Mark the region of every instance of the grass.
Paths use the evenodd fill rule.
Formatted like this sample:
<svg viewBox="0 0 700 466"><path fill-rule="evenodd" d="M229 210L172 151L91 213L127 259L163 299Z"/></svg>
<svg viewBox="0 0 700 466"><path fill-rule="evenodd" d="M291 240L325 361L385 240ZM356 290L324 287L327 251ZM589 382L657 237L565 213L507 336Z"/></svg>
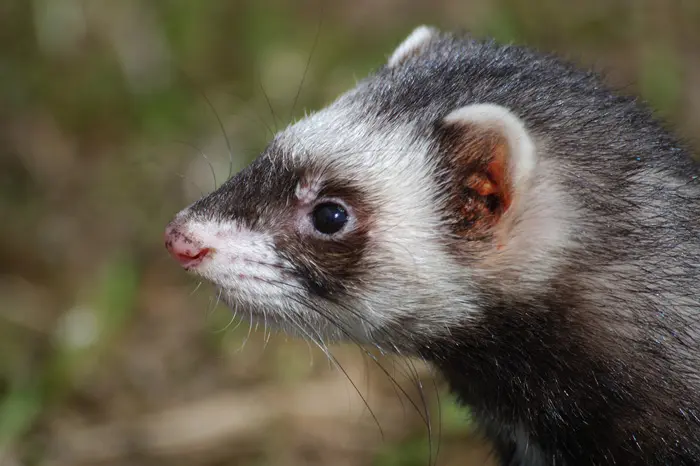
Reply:
<svg viewBox="0 0 700 466"><path fill-rule="evenodd" d="M249 337L247 324L216 333L229 322L230 313L220 308L208 322L205 314L209 300L205 286L190 298L194 285L168 261L161 244L161 230L172 214L193 199L196 185L205 190L214 184L200 150L218 167L219 184L229 162L217 116L234 146L234 167L243 167L270 138L268 131L325 104L379 64L415 25L426 22L449 27L465 27L478 36L487 35L565 54L585 64L612 71L611 83L644 97L692 143L699 144L700 108L697 98L700 64L700 9L692 2L657 2L647 7L620 0L583 2L504 0L463 2L324 2L322 15L318 2L253 1L83 2L68 0L58 6L42 1L13 0L0 6L0 136L0 218L5 219L0 234L0 311L0 453L23 464L45 464L53 436L82 422L107 423L227 389L260 389L273 384L302 384L319 376L319 369L308 366L308 347L274 336L264 355L261 332L254 332L245 350L235 351ZM399 465L424 464L429 447L421 424L405 424L403 434L353 464ZM445 397L441 406L446 450L470 436L468 414ZM134 389L127 374L133 368L159 357L165 387L160 397L149 395L149 386ZM255 464L242 453L223 449L216 461L201 459L198 464ZM257 455L266 458L266 444L292 451L301 447L260 439ZM311 49L313 53L297 105L292 107ZM85 408L85 398L101 400ZM116 400L98 398L106 391ZM142 464L160 464L153 457ZM213 100L214 112L203 95Z"/></svg>

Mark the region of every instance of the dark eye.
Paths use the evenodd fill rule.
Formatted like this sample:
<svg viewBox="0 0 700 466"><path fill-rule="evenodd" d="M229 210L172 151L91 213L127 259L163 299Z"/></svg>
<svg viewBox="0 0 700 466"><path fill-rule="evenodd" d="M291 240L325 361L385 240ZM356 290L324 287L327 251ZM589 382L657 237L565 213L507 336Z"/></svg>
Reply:
<svg viewBox="0 0 700 466"><path fill-rule="evenodd" d="M317 205L312 213L312 220L315 229L321 233L330 235L336 233L342 229L348 220L347 210L338 204L329 202Z"/></svg>

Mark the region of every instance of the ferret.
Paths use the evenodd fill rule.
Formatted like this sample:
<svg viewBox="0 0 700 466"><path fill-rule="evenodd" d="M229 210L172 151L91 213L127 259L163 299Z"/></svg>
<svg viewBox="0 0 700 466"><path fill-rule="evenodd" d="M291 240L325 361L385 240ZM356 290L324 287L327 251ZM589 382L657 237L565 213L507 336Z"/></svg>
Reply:
<svg viewBox="0 0 700 466"><path fill-rule="evenodd" d="M644 104L610 90L596 73L579 69L567 61L515 45L503 45L421 25L413 31L378 70L326 107L281 130L253 163L212 192L178 213L166 229L165 246L184 268L215 284L227 304L251 317L315 341L348 340L427 360L443 375L461 402L470 407L503 465L696 465L700 463L700 190L698 168L683 145L663 127Z"/></svg>

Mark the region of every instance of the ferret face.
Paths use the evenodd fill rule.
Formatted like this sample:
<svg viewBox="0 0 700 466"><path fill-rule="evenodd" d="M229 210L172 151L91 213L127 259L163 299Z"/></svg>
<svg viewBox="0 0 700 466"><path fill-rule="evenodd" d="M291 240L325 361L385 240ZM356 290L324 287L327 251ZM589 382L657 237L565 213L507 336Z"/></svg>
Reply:
<svg viewBox="0 0 700 466"><path fill-rule="evenodd" d="M480 285L507 271L508 256L522 254L523 245L536 239L514 232L528 200L527 190L535 164L534 142L518 118L502 106L471 102L465 89L462 105L453 86L436 78L452 75L439 69L443 56L437 31L420 27L394 52L387 66L329 106L280 132L255 162L214 191L179 213L166 229L166 246L184 267L217 285L223 300L246 317L297 332L310 339L340 338L411 350L419 340L447 332L456 323L478 318ZM533 254L533 271L542 266L541 255ZM548 228L546 222L530 217L541 228ZM420 59L437 43L428 60ZM554 227L547 234L558 234Z"/></svg>
<svg viewBox="0 0 700 466"><path fill-rule="evenodd" d="M429 315L415 315L429 311L421 300L431 300L435 289L427 290L424 297L404 290L421 290L440 271L453 268L456 275L462 273L447 248L441 212L435 206L443 192L438 185L432 144L412 136L412 128L398 124L386 130L359 116L361 109L342 101L279 133L258 159L215 191L179 213L166 230L166 245L187 269L216 284L228 305L261 322L274 323L313 338L351 338L362 341L383 341L382 334L409 324L419 327ZM457 294L445 283L446 297Z"/></svg>

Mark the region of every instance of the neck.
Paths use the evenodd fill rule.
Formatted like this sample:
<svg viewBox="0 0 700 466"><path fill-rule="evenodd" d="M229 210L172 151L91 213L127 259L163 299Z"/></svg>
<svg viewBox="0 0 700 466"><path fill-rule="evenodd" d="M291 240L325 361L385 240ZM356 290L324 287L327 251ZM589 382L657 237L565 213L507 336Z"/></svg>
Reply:
<svg viewBox="0 0 700 466"><path fill-rule="evenodd" d="M472 407L486 434L494 443L505 464L522 465L541 465L612 464L659 464L678 463L678 459L657 430L663 426L647 426L654 405L649 398L647 381L634 379L639 373L633 362L618 356L615 348L601 344L600 331L581 321L583 310L557 304L557 300L544 298L536 304L494 305L484 311L481 320L453 330L445 341L431 342L431 350L424 353L441 371L463 403Z"/></svg>

